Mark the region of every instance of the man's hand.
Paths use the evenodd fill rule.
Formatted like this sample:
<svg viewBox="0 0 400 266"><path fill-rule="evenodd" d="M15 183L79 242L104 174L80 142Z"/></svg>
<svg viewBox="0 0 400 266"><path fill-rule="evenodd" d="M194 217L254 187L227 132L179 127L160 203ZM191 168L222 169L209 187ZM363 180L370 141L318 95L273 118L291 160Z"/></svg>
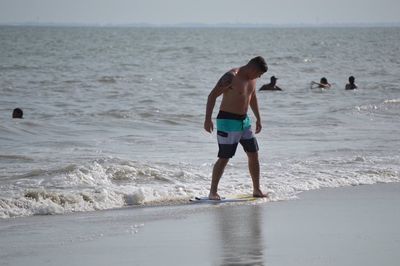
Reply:
<svg viewBox="0 0 400 266"><path fill-rule="evenodd" d="M256 128L255 133L257 134L261 131L262 127L261 123L258 119L256 122Z"/></svg>
<svg viewBox="0 0 400 266"><path fill-rule="evenodd" d="M206 119L204 123L204 128L207 132L212 133L214 127L213 124L212 120L210 120Z"/></svg>

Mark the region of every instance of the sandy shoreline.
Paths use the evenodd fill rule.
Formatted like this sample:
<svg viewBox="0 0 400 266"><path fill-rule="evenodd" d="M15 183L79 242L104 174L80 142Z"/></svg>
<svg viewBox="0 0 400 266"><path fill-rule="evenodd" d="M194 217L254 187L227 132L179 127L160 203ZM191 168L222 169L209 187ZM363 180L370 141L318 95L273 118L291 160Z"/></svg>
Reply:
<svg viewBox="0 0 400 266"><path fill-rule="evenodd" d="M370 265L396 265L400 259L400 233L398 229L400 222L400 183L392 183L312 191L301 194L298 200L252 205L190 205L143 208L134 208L57 216L39 216L14 219L0 220L0 257L1 265L161 265Z"/></svg>

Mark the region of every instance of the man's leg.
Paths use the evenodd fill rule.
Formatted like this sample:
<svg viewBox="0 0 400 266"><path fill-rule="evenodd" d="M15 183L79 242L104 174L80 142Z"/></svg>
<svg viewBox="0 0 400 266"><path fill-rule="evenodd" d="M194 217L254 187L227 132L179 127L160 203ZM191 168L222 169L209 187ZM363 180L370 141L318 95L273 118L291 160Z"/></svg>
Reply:
<svg viewBox="0 0 400 266"><path fill-rule="evenodd" d="M213 168L212 178L211 187L209 195L209 199L216 200L220 200L220 197L217 192L218 188L219 181L229 160L228 158L219 158L216 162Z"/></svg>
<svg viewBox="0 0 400 266"><path fill-rule="evenodd" d="M248 157L248 165L253 184L253 196L256 197L266 197L266 195L261 191L260 186L260 169L258 156L258 152L246 152Z"/></svg>

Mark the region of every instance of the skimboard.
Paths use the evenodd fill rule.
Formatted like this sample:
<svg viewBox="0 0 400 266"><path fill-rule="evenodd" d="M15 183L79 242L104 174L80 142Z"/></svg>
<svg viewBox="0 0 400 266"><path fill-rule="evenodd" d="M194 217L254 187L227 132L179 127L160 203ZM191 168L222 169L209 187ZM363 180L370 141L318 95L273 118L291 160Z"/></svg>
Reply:
<svg viewBox="0 0 400 266"><path fill-rule="evenodd" d="M223 197L219 200L212 200L207 197L195 197L191 199L190 198L190 202L197 203L213 203L217 204L224 203L245 202L251 201L255 201L259 199L261 199L248 195L236 195L228 197Z"/></svg>

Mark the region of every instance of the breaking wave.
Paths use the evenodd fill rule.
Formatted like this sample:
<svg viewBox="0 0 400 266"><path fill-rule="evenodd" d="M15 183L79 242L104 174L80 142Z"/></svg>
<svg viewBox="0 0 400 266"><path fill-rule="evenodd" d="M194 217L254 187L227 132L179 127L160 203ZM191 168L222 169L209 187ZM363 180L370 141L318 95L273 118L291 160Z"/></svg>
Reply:
<svg viewBox="0 0 400 266"><path fill-rule="evenodd" d="M154 164L116 159L101 159L82 165L71 165L58 169L36 170L26 174L24 178L20 177L15 182L4 185L4 190L9 192L0 196L0 217L5 218L36 215L45 215L102 210L135 205L139 206L176 204L186 202L191 197L201 195L207 195L209 186L212 164L206 164L195 166L188 164ZM383 158L376 158L357 156L350 159L336 159L309 161L291 161L262 165L262 181L264 191L270 192L270 201L286 200L295 198L297 194L303 191L332 187L353 186L357 185L393 182L400 182L399 158L395 157ZM221 195L244 194L250 194L252 187L245 163L236 163L228 166L220 185L219 191Z"/></svg>

